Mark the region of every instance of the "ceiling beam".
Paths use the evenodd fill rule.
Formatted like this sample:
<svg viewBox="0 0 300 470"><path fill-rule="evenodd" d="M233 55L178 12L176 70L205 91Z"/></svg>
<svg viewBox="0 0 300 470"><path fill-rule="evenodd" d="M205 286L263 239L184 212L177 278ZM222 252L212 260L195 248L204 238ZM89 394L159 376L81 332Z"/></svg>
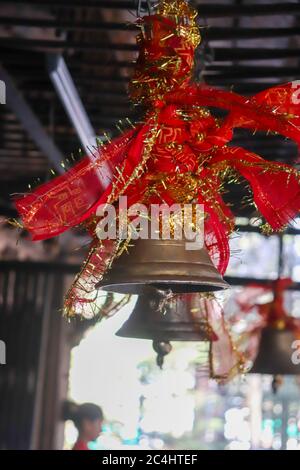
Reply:
<svg viewBox="0 0 300 470"><path fill-rule="evenodd" d="M19 17L14 17L0 16L0 24L7 26L19 26L30 27L51 28L62 29L68 31L88 32L111 31L139 31L135 23L101 22L76 22L59 18L54 19ZM216 27L206 27L201 29L207 39L212 40L250 39L262 38L285 37L297 36L300 32L300 27L276 28L238 28Z"/></svg>
<svg viewBox="0 0 300 470"><path fill-rule="evenodd" d="M284 66L280 67L276 66L247 66L237 65L233 67L229 65L207 65L202 72L204 76L214 79L231 78L262 78L266 77L273 78L289 77L293 78L299 76L299 67ZM21 64L17 64L10 67L11 72L23 78L32 78L37 79L45 77L45 73L40 64L28 67L26 63ZM131 79L131 74L126 76L111 76L107 70L107 75L97 75L97 73L102 74L105 64L99 65L91 64L84 69L91 68L95 80L104 81L108 79L117 82L126 82ZM69 70L75 75L85 71L78 65L73 66L72 61ZM5 57L5 64L7 63Z"/></svg>
<svg viewBox="0 0 300 470"><path fill-rule="evenodd" d="M205 77L218 80L240 78L238 79L249 78L278 78L287 77L292 79L299 76L299 67L283 66L284 67L272 66L243 66L237 65L233 68L230 64L221 66L213 65L207 65L202 73ZM75 76L81 72L83 73L87 68L91 69L95 80L104 81L108 79L117 82L126 82L131 79L131 75L123 76L112 76L108 74L104 76L98 74L103 74L103 69L106 64L98 65L91 64L86 66L84 71L79 65L73 66L71 62L69 69ZM10 71L15 74L22 77L22 79L32 78L36 79L45 78L45 73L40 64L28 67L27 63L10 66ZM7 62L5 57L5 59L5 65Z"/></svg>
<svg viewBox="0 0 300 470"><path fill-rule="evenodd" d="M78 51L83 50L93 50L97 51L102 50L106 50L110 51L112 50L131 51L133 52L138 51L138 46L135 44L121 44L117 43L115 44L107 42L102 41L98 41L88 42L84 43L75 41L64 41L35 39L31 39L20 37L12 37L8 38L0 38L0 46L17 47L15 48L24 49L37 48L40 52L43 48L47 49L62 50L70 50L74 51L74 49Z"/></svg>
<svg viewBox="0 0 300 470"><path fill-rule="evenodd" d="M218 18L223 17L261 16L288 15L300 16L300 4L292 2L271 3L254 4L230 4L208 3L203 4L198 1L198 11L200 17ZM64 8L68 7L75 8L88 8L99 9L104 8L113 9L132 10L136 11L136 4L134 0L67 0L62 1L58 0L14 0L15 4L24 4L54 8ZM153 5L158 1L153 0ZM147 2L144 2L144 8Z"/></svg>
<svg viewBox="0 0 300 470"><path fill-rule="evenodd" d="M91 51L95 51L104 50L109 51L114 50L138 52L138 46L135 44L118 44L106 43L102 41L84 42L68 41L63 43L53 40L47 40L20 38L12 37L14 38L0 38L0 46L8 46L18 48L24 50L38 48L39 50L44 49L50 49L64 51ZM249 60L270 60L277 59L298 58L300 54L300 48L268 48L240 47L236 48L226 47L213 47L214 61Z"/></svg>

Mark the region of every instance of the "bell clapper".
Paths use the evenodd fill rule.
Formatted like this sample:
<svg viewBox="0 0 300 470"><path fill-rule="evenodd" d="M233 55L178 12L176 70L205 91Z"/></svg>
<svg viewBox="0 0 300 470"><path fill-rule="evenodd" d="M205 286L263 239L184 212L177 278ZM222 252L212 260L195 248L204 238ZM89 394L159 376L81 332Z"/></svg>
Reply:
<svg viewBox="0 0 300 470"><path fill-rule="evenodd" d="M283 383L283 379L281 375L275 375L273 376L272 385L272 390L274 394L276 394L279 388L282 384Z"/></svg>
<svg viewBox="0 0 300 470"><path fill-rule="evenodd" d="M164 357L171 352L172 348L172 346L170 342L166 341L167 342L154 340L152 344L153 344L153 348L156 353L157 353L157 357L156 361L158 366L162 369L164 361Z"/></svg>

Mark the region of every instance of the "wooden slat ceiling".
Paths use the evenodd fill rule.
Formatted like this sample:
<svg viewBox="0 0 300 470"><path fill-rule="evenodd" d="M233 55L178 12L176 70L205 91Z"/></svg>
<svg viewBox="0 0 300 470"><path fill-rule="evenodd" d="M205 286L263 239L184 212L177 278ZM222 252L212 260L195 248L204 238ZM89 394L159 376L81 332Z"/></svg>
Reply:
<svg viewBox="0 0 300 470"><path fill-rule="evenodd" d="M81 147L78 138L57 96L48 76L46 66L46 53L62 52L92 123L97 133L109 132L115 134L117 121L126 117L134 118L138 115L128 101L126 89L136 55L135 27L129 24L135 17L136 1L96 0L16 0L12 1L0 1L0 62L10 74L28 102L63 155L67 157ZM300 6L299 1L290 2L276 1L219 0L216 4L199 0L192 3L199 9L199 23L202 28L203 41L198 53L196 71L199 76L200 70L206 82L220 87L231 88L240 93L251 94L278 83L300 78ZM43 181L50 177L51 165L24 130L16 117L6 105L0 105L0 213L11 213L10 193L26 191L27 185L38 177ZM256 135L249 140L248 132L240 131L235 134L238 142L268 158L292 162L295 156L295 147L277 136Z"/></svg>

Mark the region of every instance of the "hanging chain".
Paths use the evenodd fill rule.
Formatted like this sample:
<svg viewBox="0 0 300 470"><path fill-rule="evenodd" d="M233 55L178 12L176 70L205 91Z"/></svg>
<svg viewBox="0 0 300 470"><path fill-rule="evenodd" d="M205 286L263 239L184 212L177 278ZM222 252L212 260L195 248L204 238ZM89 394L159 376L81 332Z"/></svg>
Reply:
<svg viewBox="0 0 300 470"><path fill-rule="evenodd" d="M199 26L201 30L201 35L202 39L200 44L197 48L195 54L194 77L196 81L200 82L204 81L204 74L206 70L207 66L211 65L215 59L214 49L210 45L209 40L208 42L206 31L207 33L208 25L206 19L203 19L204 24L201 26Z"/></svg>
<svg viewBox="0 0 300 470"><path fill-rule="evenodd" d="M143 16L142 15L142 13L148 12L149 15L151 15L152 9L151 0L135 0L136 9L137 13L137 17ZM143 4L147 3L146 4L146 5Z"/></svg>

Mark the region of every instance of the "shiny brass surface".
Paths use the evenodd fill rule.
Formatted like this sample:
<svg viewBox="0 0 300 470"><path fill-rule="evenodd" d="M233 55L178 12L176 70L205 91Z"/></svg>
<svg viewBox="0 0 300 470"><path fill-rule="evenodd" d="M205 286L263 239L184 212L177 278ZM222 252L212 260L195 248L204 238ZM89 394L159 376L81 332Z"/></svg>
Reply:
<svg viewBox="0 0 300 470"><path fill-rule="evenodd" d="M191 250L186 250L186 240L169 240L137 239L129 249L128 253L124 253L118 258L114 262L111 269L106 273L103 279L98 285L102 290L127 294L142 294L145 285L152 286L158 289L169 289L175 293L207 292L225 289L229 287L213 264L205 247L201 249Z"/></svg>
<svg viewBox="0 0 300 470"><path fill-rule="evenodd" d="M163 299L163 293L153 291L152 293L145 295L140 295L133 311L129 318L123 325L117 333L118 336L134 338L150 339L157 342L180 341L205 341L212 340L216 337L211 330L204 314L201 310L199 303L199 295L195 294L175 295L165 301Z"/></svg>

